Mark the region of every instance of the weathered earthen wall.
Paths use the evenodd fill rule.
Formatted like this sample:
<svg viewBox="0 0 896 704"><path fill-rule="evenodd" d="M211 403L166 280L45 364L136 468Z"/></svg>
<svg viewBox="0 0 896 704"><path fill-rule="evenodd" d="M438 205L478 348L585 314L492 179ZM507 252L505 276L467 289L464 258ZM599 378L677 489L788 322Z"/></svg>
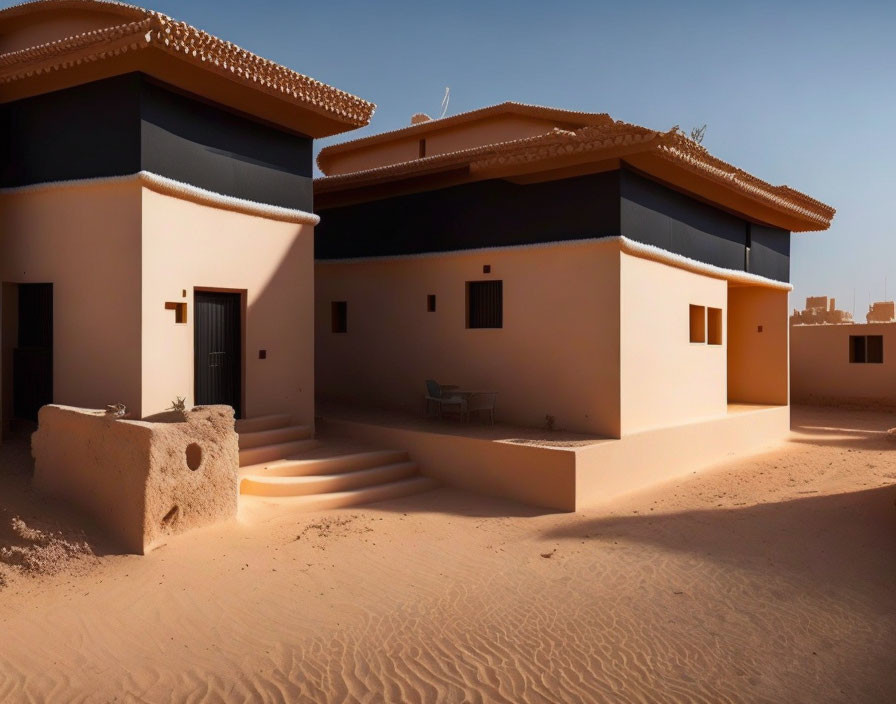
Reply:
<svg viewBox="0 0 896 704"><path fill-rule="evenodd" d="M143 554L168 536L236 516L238 493L238 438L234 429L233 410L226 406L211 406L193 409L182 416L167 414L157 420L165 422L119 420L106 416L103 412L53 405L42 407L39 416L39 427L32 437L32 450L35 460L34 486L37 490L65 501L91 515L108 533L109 537L131 553Z"/></svg>

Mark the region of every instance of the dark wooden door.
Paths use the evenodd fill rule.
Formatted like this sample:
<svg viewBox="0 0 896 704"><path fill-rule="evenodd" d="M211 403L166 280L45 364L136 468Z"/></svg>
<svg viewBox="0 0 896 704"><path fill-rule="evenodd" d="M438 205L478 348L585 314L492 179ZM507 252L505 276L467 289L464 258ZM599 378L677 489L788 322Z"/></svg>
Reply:
<svg viewBox="0 0 896 704"><path fill-rule="evenodd" d="M53 402L53 284L19 284L18 289L18 339L13 355L13 416L21 419L36 420L38 411L42 406Z"/></svg>
<svg viewBox="0 0 896 704"><path fill-rule="evenodd" d="M233 406L237 418L241 416L241 381L242 373L241 350L241 297L239 293L195 292L195 308L194 324L195 404L200 405L220 404Z"/></svg>

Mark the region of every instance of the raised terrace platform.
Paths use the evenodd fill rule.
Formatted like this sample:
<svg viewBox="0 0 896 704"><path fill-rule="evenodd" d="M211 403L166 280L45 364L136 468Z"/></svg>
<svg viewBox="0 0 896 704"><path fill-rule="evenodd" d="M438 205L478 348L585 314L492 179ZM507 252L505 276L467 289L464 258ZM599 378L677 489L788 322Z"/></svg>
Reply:
<svg viewBox="0 0 896 704"><path fill-rule="evenodd" d="M680 476L736 456L748 454L783 440L790 431L790 407L732 403L725 416L633 434L619 439L501 424L487 425L435 419L409 413L319 402L317 425L318 435L344 437L385 447L397 447L406 451L422 473L451 486L569 512L663 481Z"/></svg>

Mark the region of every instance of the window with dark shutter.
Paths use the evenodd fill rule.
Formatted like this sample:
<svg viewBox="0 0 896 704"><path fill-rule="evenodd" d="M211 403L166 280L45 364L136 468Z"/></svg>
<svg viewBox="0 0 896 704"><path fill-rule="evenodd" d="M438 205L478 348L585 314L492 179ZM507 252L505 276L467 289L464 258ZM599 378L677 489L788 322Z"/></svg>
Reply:
<svg viewBox="0 0 896 704"><path fill-rule="evenodd" d="M879 335L872 335L868 336L849 336L849 359L850 363L872 363L883 364L883 337Z"/></svg>
<svg viewBox="0 0 896 704"><path fill-rule="evenodd" d="M347 302L343 301L333 301L331 304L331 328L333 333L347 333Z"/></svg>
<svg viewBox="0 0 896 704"><path fill-rule="evenodd" d="M472 281L467 283L467 328L503 328L503 281Z"/></svg>

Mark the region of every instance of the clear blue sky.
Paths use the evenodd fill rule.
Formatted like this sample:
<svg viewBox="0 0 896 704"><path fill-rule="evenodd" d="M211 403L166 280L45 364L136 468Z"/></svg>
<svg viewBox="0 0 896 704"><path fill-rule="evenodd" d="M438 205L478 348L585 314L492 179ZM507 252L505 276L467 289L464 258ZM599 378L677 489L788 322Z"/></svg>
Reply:
<svg viewBox="0 0 896 704"><path fill-rule="evenodd" d="M407 124L414 111L437 115L445 86L452 88L449 114L509 100L598 112L656 129L708 124L704 145L714 154L772 183L789 185L838 208L830 231L795 235L792 252L793 306L807 295L834 295L840 307L853 310L862 321L869 301L882 299L887 276L889 298L896 297L896 226L891 210L896 199L896 2L766 2L599 2L595 1L453 0L447 2L352 0L309 2L278 0L148 0L153 8L202 28L268 58L378 104L371 126L352 135L390 130ZM16 3L0 0L0 8Z"/></svg>

